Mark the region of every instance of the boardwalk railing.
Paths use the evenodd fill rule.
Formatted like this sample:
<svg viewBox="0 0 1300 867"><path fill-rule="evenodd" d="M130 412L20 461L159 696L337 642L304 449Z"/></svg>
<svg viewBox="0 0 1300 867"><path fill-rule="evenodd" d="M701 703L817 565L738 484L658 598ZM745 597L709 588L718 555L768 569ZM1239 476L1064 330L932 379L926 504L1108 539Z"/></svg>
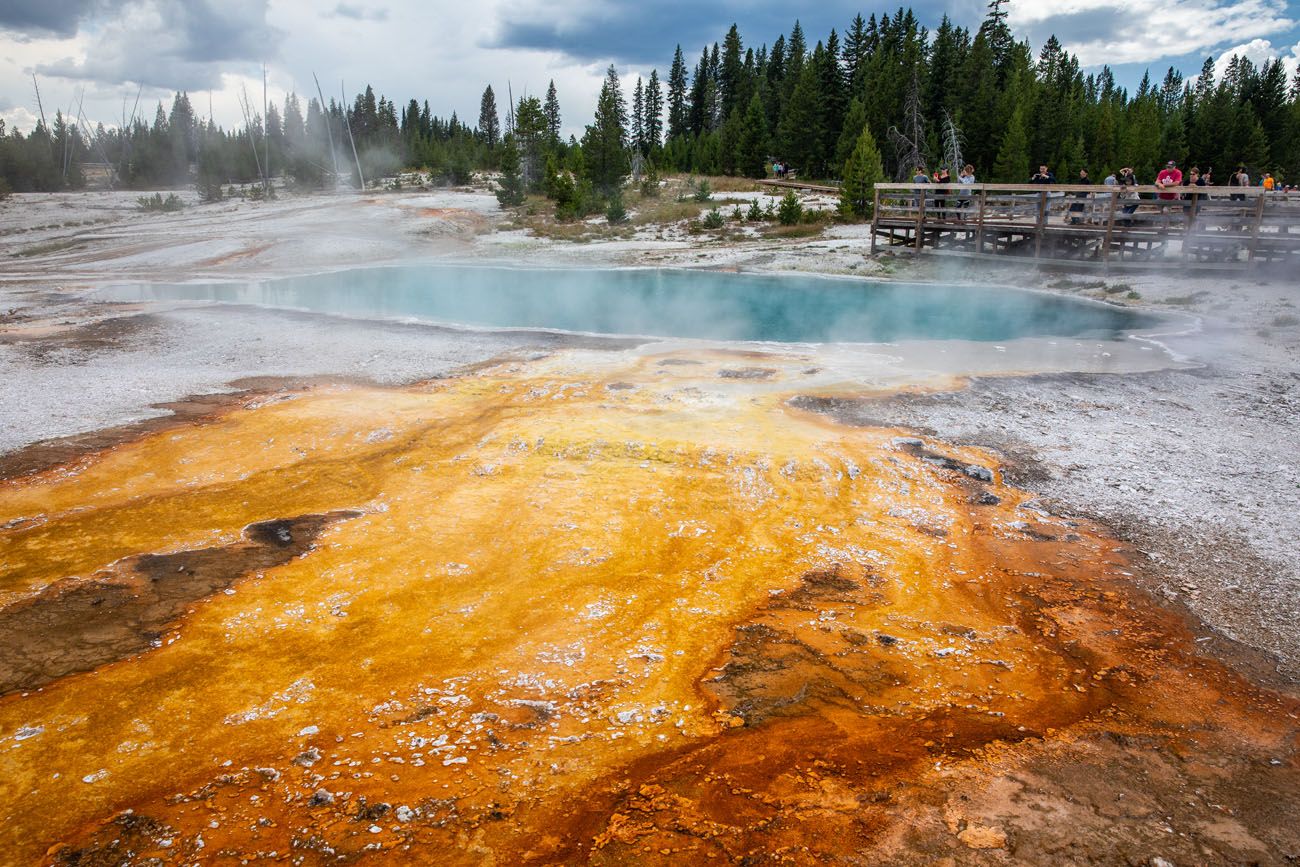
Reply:
<svg viewBox="0 0 1300 867"><path fill-rule="evenodd" d="M979 256L1005 255L1102 263L1151 264L1179 261L1207 267L1243 268L1258 262L1300 262L1300 194L1286 194L1253 187L1180 187L1163 190L1154 186L1124 187L1099 185L876 184L872 228L872 252L879 242Z"/></svg>

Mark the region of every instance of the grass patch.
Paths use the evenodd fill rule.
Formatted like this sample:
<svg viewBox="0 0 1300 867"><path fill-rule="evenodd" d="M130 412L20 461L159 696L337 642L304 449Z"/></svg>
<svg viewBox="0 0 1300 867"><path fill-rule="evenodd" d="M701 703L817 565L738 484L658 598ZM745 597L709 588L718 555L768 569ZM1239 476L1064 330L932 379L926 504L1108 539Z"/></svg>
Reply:
<svg viewBox="0 0 1300 867"><path fill-rule="evenodd" d="M753 179L739 177L721 176L710 176L704 177L696 176L696 182L706 179L713 193L738 192L752 192L757 190L758 186Z"/></svg>
<svg viewBox="0 0 1300 867"><path fill-rule="evenodd" d="M30 247L12 254L16 258L24 258L44 255L71 249L86 244L86 239L73 239L69 240L55 241Z"/></svg>
<svg viewBox="0 0 1300 867"><path fill-rule="evenodd" d="M1135 290L1129 290L1125 296L1128 300L1138 300L1142 297L1139 292Z"/></svg>
<svg viewBox="0 0 1300 867"><path fill-rule="evenodd" d="M1292 314L1282 314L1275 317L1270 324L1275 327L1288 327L1300 324L1300 317Z"/></svg>
<svg viewBox="0 0 1300 867"><path fill-rule="evenodd" d="M800 223L792 225L775 225L763 228L763 237L785 239L809 238L820 236L825 228L825 223Z"/></svg>
<svg viewBox="0 0 1300 867"><path fill-rule="evenodd" d="M669 197L648 198L637 194L629 197L628 205L635 212L631 221L636 225L642 225L678 222L697 219L707 209L708 205L691 201L677 201Z"/></svg>

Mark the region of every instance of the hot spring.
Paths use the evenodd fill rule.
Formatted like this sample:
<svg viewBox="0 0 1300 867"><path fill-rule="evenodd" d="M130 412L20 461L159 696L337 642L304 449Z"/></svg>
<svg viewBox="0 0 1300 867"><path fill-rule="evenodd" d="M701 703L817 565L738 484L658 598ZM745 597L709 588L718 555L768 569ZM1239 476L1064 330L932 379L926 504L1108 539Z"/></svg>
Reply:
<svg viewBox="0 0 1300 867"><path fill-rule="evenodd" d="M655 269L547 269L436 265L361 269L280 279L217 283L127 285L111 288L104 294L116 300L190 300L294 309L364 318L397 318L490 329L537 329L603 335L792 343L876 343L910 340L1006 341L1031 337L1068 337L1107 340L1156 325L1158 318L1102 304L1014 289L940 284L899 283L862 279Z"/></svg>

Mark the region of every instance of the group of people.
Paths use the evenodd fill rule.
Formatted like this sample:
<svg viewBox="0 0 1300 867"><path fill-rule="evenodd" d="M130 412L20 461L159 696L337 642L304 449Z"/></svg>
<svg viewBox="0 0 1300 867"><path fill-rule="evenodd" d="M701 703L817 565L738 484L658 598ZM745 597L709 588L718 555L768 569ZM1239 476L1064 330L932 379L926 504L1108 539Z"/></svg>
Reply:
<svg viewBox="0 0 1300 867"><path fill-rule="evenodd" d="M1175 160L1169 160L1155 178L1154 186L1158 188L1157 199L1164 201L1182 201L1184 207L1190 207L1196 197L1182 188L1215 186L1212 169L1201 170L1193 165L1185 176ZM1141 185L1132 166L1124 166L1117 172L1110 172L1101 183L1107 187L1121 187L1122 210L1120 224L1130 224L1141 200L1136 188ZM924 167L916 166L911 181L915 185L928 184L950 186L954 183L947 166L928 174ZM1084 191L1076 191L1072 194L1079 200L1070 204L1065 219L1068 223L1077 224L1087 219L1088 201L1094 194ZM1056 177L1047 164L1042 164L1029 180L1030 185L1050 185L1058 183ZM1228 186L1251 187L1251 179L1243 165L1229 175ZM1297 188L1278 184L1271 174L1266 172L1258 184L1265 190L1290 192ZM968 163L960 171L956 183L966 185L976 183L974 167ZM1091 186L1094 182L1086 169L1080 169L1077 177L1069 182L1074 185ZM948 199L936 191L934 202L941 218L947 217ZM961 196L956 203L962 210L970 204L969 198ZM1232 200L1246 199L1244 195L1232 194Z"/></svg>
<svg viewBox="0 0 1300 867"><path fill-rule="evenodd" d="M1185 187L1189 186L1206 187L1215 185L1211 169L1201 170L1193 165L1185 176L1175 160L1169 160L1154 180L1154 185L1164 190L1171 187ZM1126 166L1107 175L1103 182L1106 186L1139 186L1133 167ZM1297 187L1280 185L1269 172L1265 172L1258 185L1268 191L1293 192ZM1229 175L1228 186L1248 187L1252 185L1251 178L1243 165ZM1046 165L1040 165L1039 170L1028 179L1030 184L1056 184L1056 178ZM1081 170L1075 184L1091 184L1086 168ZM1178 198L1178 194L1161 192L1159 198L1169 200Z"/></svg>

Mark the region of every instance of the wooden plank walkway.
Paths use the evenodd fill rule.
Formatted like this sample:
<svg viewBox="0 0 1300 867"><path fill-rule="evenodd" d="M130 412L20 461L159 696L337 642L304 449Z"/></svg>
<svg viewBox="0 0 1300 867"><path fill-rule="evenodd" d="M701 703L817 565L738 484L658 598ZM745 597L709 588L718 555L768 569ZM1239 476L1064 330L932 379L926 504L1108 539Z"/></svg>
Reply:
<svg viewBox="0 0 1300 867"><path fill-rule="evenodd" d="M800 182L796 180L787 180L765 179L757 181L757 184L777 188L784 188L809 191L830 193L838 195L840 191L839 186L818 185Z"/></svg>
<svg viewBox="0 0 1300 867"><path fill-rule="evenodd" d="M1151 186L1124 189L1099 185L946 185L878 184L875 189L871 248L874 253L879 243L977 257L1017 257L1110 267L1165 267L1174 264L1213 269L1246 269L1265 263L1300 265L1300 195L1236 187L1182 187L1172 194Z"/></svg>

